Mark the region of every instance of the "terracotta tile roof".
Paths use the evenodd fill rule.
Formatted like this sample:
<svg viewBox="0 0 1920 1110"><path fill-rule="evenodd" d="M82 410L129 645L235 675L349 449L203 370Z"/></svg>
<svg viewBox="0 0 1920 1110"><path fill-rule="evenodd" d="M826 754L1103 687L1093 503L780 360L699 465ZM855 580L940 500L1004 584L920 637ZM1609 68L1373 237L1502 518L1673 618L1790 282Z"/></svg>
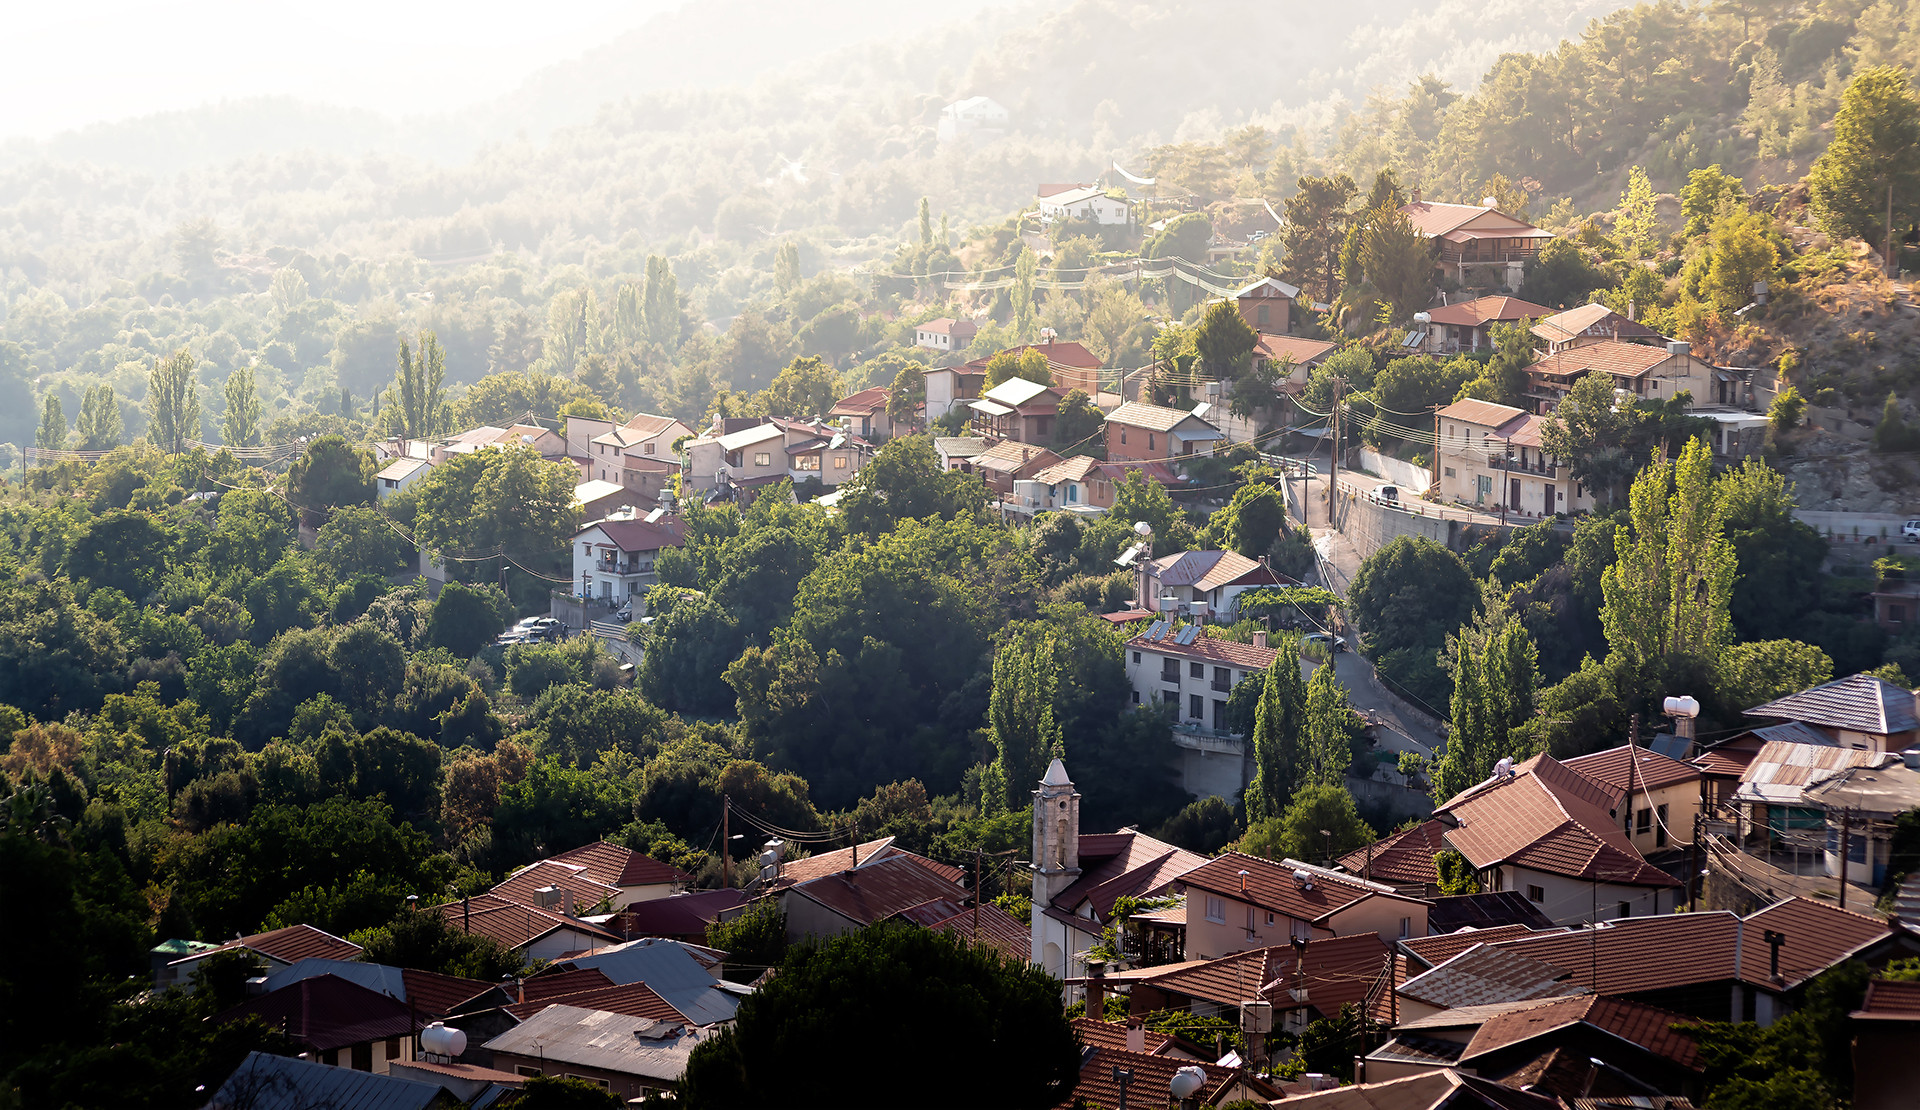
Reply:
<svg viewBox="0 0 1920 1110"><path fill-rule="evenodd" d="M1176 643L1172 638L1150 639L1143 633L1127 641L1127 649L1153 652L1162 655L1222 664L1249 671L1264 671L1270 666L1276 654L1276 650L1203 635L1184 645Z"/></svg>
<svg viewBox="0 0 1920 1110"><path fill-rule="evenodd" d="M504 1009L523 1022L551 1005L565 1005L587 1010L601 1011L654 1020L697 1024L670 1004L642 981L561 995L552 995L507 1005Z"/></svg>
<svg viewBox="0 0 1920 1110"><path fill-rule="evenodd" d="M1466 1110L1562 1110L1559 1100L1507 1087L1457 1070L1444 1068L1381 1082L1346 1086L1289 1097L1283 1104L1290 1110Z"/></svg>
<svg viewBox="0 0 1920 1110"><path fill-rule="evenodd" d="M1080 1043L1090 1047L1126 1051L1128 1025L1122 1022L1110 1022L1082 1017L1074 1019L1072 1023L1076 1036ZM1170 1036L1143 1029L1146 1055L1158 1055L1175 1042Z"/></svg>
<svg viewBox="0 0 1920 1110"><path fill-rule="evenodd" d="M1428 310L1431 323L1455 326L1477 327L1492 321L1506 322L1542 318L1552 314L1552 309L1511 296L1483 296L1476 298Z"/></svg>
<svg viewBox="0 0 1920 1110"><path fill-rule="evenodd" d="M1607 784L1623 792L1629 789L1655 789L1696 780L1700 777L1700 769L1643 747L1633 746L1631 750L1636 759L1629 767L1629 747L1625 745L1566 760L1564 765L1587 777Z"/></svg>
<svg viewBox="0 0 1920 1110"><path fill-rule="evenodd" d="M1278 862L1230 850L1182 876L1181 881L1189 887L1220 894L1307 921L1319 921L1369 896L1401 899L1390 887L1291 860ZM1304 889L1293 873L1301 868L1311 872L1311 889ZM1248 871L1243 892L1240 870Z"/></svg>
<svg viewBox="0 0 1920 1110"><path fill-rule="evenodd" d="M1336 343L1291 336L1259 333L1255 349L1256 356L1276 361L1289 361L1296 366L1311 366L1338 348Z"/></svg>
<svg viewBox="0 0 1920 1110"><path fill-rule="evenodd" d="M1603 995L1628 994L1735 979L1735 941L1741 932L1739 919L1729 913L1716 911L1611 921L1600 927L1491 942L1570 972L1572 981ZM1758 930L1747 928L1742 949L1743 978L1751 978L1756 967L1761 981L1766 978L1767 954Z"/></svg>
<svg viewBox="0 0 1920 1110"><path fill-rule="evenodd" d="M417 969L408 968L400 970L408 1002L423 1014L438 1017L451 1013L462 1003L492 988L495 984Z"/></svg>
<svg viewBox="0 0 1920 1110"><path fill-rule="evenodd" d="M1692 1037L1673 1031L1673 1025L1694 1020L1685 1016L1627 1000L1589 995L1549 1002L1493 1017L1480 1027L1460 1058L1463 1064L1505 1048L1581 1023L1605 1031L1689 1070L1701 1070L1697 1045Z"/></svg>
<svg viewBox="0 0 1920 1110"><path fill-rule="evenodd" d="M1590 303L1583 306L1545 316L1532 327L1532 333L1551 342L1564 342L1586 335L1627 339L1638 338L1663 338L1651 328L1618 314L1604 304Z"/></svg>
<svg viewBox="0 0 1920 1110"><path fill-rule="evenodd" d="M1234 1007L1254 997L1266 998L1278 1011L1302 1008L1289 992L1301 984L1302 966L1308 994L1307 1006L1323 1015L1335 1014L1343 1004L1364 1004L1371 987L1384 974L1389 948L1376 932L1315 939L1306 945L1304 960L1297 960L1292 945L1272 946L1215 959L1177 965L1161 974L1141 977L1137 981L1167 992Z"/></svg>
<svg viewBox="0 0 1920 1110"><path fill-rule="evenodd" d="M1012 963L1025 964L1031 956L1030 929L997 905L989 902L980 905L978 940L999 952ZM927 926L935 931L952 933L971 943L976 939L974 927L975 916L973 908L969 907Z"/></svg>
<svg viewBox="0 0 1920 1110"><path fill-rule="evenodd" d="M1509 940L1535 935L1540 932L1564 932L1564 929L1537 930L1518 924L1462 930L1454 933L1402 940L1399 947L1413 957L1415 969L1436 966L1478 944Z"/></svg>
<svg viewBox="0 0 1920 1110"><path fill-rule="evenodd" d="M255 1016L272 1028L284 1031L294 1042L321 1052L413 1032L417 1018L401 1001L329 974L305 979L246 1001L215 1016L212 1020L220 1023Z"/></svg>
<svg viewBox="0 0 1920 1110"><path fill-rule="evenodd" d="M344 960L356 958L363 950L360 946L306 924L298 924L240 938L174 962L179 963L203 959L215 953L244 948L286 964L313 957Z"/></svg>
<svg viewBox="0 0 1920 1110"><path fill-rule="evenodd" d="M1497 429L1525 415L1524 410L1477 399L1457 400L1437 412L1439 417L1484 428Z"/></svg>
<svg viewBox="0 0 1920 1110"><path fill-rule="evenodd" d="M1113 833L1080 835L1078 845L1081 876L1055 896L1053 907L1072 913L1088 900L1110 909L1112 901L1122 894L1141 895L1158 891L1174 879L1208 862L1206 858L1134 830ZM1084 927L1095 923L1083 922Z"/></svg>
<svg viewBox="0 0 1920 1110"><path fill-rule="evenodd" d="M921 322L914 327L935 334L946 334L951 335L963 332L968 335L977 334L977 326L970 320L956 320L952 318L943 317ZM1062 186L1063 190L1072 186Z"/></svg>
<svg viewBox="0 0 1920 1110"><path fill-rule="evenodd" d="M550 861L581 867L586 875L598 882L617 887L656 885L690 882L692 877L679 869L612 842L600 841L551 856Z"/></svg>
<svg viewBox="0 0 1920 1110"><path fill-rule="evenodd" d="M1410 828L1393 834L1369 846L1342 857L1338 862L1347 871L1373 881L1401 885L1433 885L1438 883L1437 870L1433 857L1445 848L1443 836L1446 826L1438 820L1429 820Z"/></svg>
<svg viewBox="0 0 1920 1110"><path fill-rule="evenodd" d="M1398 989L1403 996L1444 1008L1530 999L1555 998L1582 991L1567 982L1564 970L1515 952L1482 943L1472 947L1445 962L1402 983Z"/></svg>
<svg viewBox="0 0 1920 1110"><path fill-rule="evenodd" d="M974 467L1014 473L1024 470L1037 470L1052 466L1061 461L1059 456L1045 447L1008 440L1003 440L972 458Z"/></svg>
<svg viewBox="0 0 1920 1110"><path fill-rule="evenodd" d="M1058 1105L1063 1109L1086 1106L1118 1107L1122 1100L1121 1088L1114 1076L1115 1067L1132 1074L1127 1093L1128 1104L1137 1106L1151 1102L1147 1092L1166 1092L1175 1072L1183 1067L1198 1066L1207 1072L1208 1081L1196 1097L1199 1105L1210 1106L1219 1103L1237 1079L1257 1089L1264 1089L1266 1085L1233 1069L1164 1056L1130 1052L1106 1047L1092 1046L1085 1050L1077 1083L1072 1091Z"/></svg>
<svg viewBox="0 0 1920 1110"><path fill-rule="evenodd" d="M1195 417L1191 411L1138 402L1126 402L1105 415L1105 422L1111 424L1121 424L1154 432L1169 433L1178 425L1190 419L1196 419L1212 428L1203 418Z"/></svg>
<svg viewBox="0 0 1920 1110"><path fill-rule="evenodd" d="M567 903L563 900L551 906L543 905L538 891L551 886L572 895L571 912L576 915L586 915L595 912L595 907L620 896L622 892L617 886L597 881L586 873L584 868L551 860L541 860L525 867L490 890L495 896L524 905L566 912Z"/></svg>
<svg viewBox="0 0 1920 1110"><path fill-rule="evenodd" d="M1085 481L1089 475L1098 471L1099 461L1087 456L1075 456L1040 470L1032 475L1033 480L1051 485L1069 481Z"/></svg>
<svg viewBox="0 0 1920 1110"><path fill-rule="evenodd" d="M1403 205L1401 211L1421 234L1428 237L1444 235L1477 217L1497 210L1484 206L1421 201Z"/></svg>
<svg viewBox="0 0 1920 1110"><path fill-rule="evenodd" d="M1228 550L1194 550L1163 556L1151 562L1152 575L1164 586L1189 586L1208 591L1265 569L1259 561ZM1281 580L1269 571L1267 576L1277 583Z"/></svg>
<svg viewBox="0 0 1920 1110"><path fill-rule="evenodd" d="M1048 343L1024 345L1010 348L998 353L1011 353L1017 356L1030 349L1040 351L1051 364L1081 369L1098 369L1103 367L1103 361L1082 344L1074 341L1056 340ZM966 365L983 370L993 356L989 356Z"/></svg>
<svg viewBox="0 0 1920 1110"><path fill-rule="evenodd" d="M845 871L854 864L856 851L853 847L829 851L803 858L783 862L775 888L784 888ZM966 873L962 868L939 862L893 846L893 836L858 844L856 856L861 867L887 859L903 857L914 859L924 869L955 884L961 883Z"/></svg>
<svg viewBox="0 0 1920 1110"><path fill-rule="evenodd" d="M1568 377L1594 372L1605 372L1617 377L1638 378L1674 357L1664 347L1628 342L1611 341L1594 343L1543 356L1527 367L1528 373Z"/></svg>
<svg viewBox="0 0 1920 1110"><path fill-rule="evenodd" d="M1709 751L1691 761L1705 773L1711 776L1726 776L1737 777L1744 773L1754 753L1736 753L1716 751ZM1747 758L1740 758L1743 754Z"/></svg>
<svg viewBox="0 0 1920 1110"><path fill-rule="evenodd" d="M547 971L527 977L520 986L526 1000L533 1001L598 990L615 985L612 979L598 968L567 968L569 969Z"/></svg>
<svg viewBox="0 0 1920 1110"><path fill-rule="evenodd" d="M1920 1020L1920 982L1874 979L1869 982L1861 1010L1852 1013L1853 1018L1884 1018L1904 1020Z"/></svg>
<svg viewBox="0 0 1920 1110"><path fill-rule="evenodd" d="M822 877L790 888L789 896L805 897L860 925L868 925L885 919L903 910L937 898L953 897L962 893L957 884L924 868L916 858L901 856L882 859L876 863Z"/></svg>
<svg viewBox="0 0 1920 1110"><path fill-rule="evenodd" d="M1499 438L1515 446L1524 446L1544 450L1543 436L1547 423L1547 418L1536 414L1528 414L1518 421L1499 430Z"/></svg>
<svg viewBox="0 0 1920 1110"><path fill-rule="evenodd" d="M884 411L888 403L890 392L887 387L872 387L857 392L838 401L830 411L829 416L850 416L869 415L875 412Z"/></svg>
<svg viewBox="0 0 1920 1110"><path fill-rule="evenodd" d="M1760 935L1755 929L1779 932L1787 938L1780 951L1780 970L1790 986L1815 975L1890 934L1885 918L1872 917L1801 897L1787 898L1746 918L1748 938ZM1768 949L1763 943L1755 950L1758 958L1742 963L1743 978L1763 983L1768 975Z"/></svg>
<svg viewBox="0 0 1920 1110"><path fill-rule="evenodd" d="M581 935L581 948L587 948L597 942L617 943L620 938L600 927L584 921L487 893L474 896L464 901L454 901L436 907L453 927L488 936L509 948L520 948L558 929L571 930Z"/></svg>
<svg viewBox="0 0 1920 1110"><path fill-rule="evenodd" d="M1920 728L1920 715L1916 711L1916 693L1869 674L1857 674L1778 699L1744 711L1747 716L1795 721L1872 734L1885 735Z"/></svg>
<svg viewBox="0 0 1920 1110"><path fill-rule="evenodd" d="M1610 812L1619 804L1620 791L1589 778L1542 754L1517 766L1510 777L1490 779L1455 796L1434 812L1450 816L1459 823L1445 834L1447 842L1479 869L1507 862L1566 877L1654 887L1678 886L1678 881L1644 861Z"/></svg>
<svg viewBox="0 0 1920 1110"><path fill-rule="evenodd" d="M678 519L668 517L656 522L650 522L642 518L608 519L592 522L587 528L598 528L620 550L628 552L656 551L671 547L684 546L684 527Z"/></svg>
<svg viewBox="0 0 1920 1110"><path fill-rule="evenodd" d="M1167 463L1154 460L1127 460L1119 462L1108 462L1099 464L1100 474L1117 483L1125 483L1129 471L1138 470L1149 480L1171 488L1181 485L1181 479L1176 470Z"/></svg>

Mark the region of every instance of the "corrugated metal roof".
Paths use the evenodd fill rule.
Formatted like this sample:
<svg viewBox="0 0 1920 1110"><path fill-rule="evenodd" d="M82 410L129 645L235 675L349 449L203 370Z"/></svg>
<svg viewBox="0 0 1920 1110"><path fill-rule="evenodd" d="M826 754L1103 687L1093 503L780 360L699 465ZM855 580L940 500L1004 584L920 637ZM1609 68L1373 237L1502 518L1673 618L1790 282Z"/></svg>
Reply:
<svg viewBox="0 0 1920 1110"><path fill-rule="evenodd" d="M1463 930L1483 930L1503 926L1517 926L1542 930L1553 929L1553 923L1519 891L1505 890L1465 895L1441 896L1429 899L1428 930L1435 935L1453 933Z"/></svg>
<svg viewBox="0 0 1920 1110"><path fill-rule="evenodd" d="M1189 411L1140 402L1126 402L1107 414L1104 419L1107 423L1120 424L1156 432L1168 432L1189 419L1196 420L1210 428L1211 424Z"/></svg>
<svg viewBox="0 0 1920 1110"><path fill-rule="evenodd" d="M1584 988L1566 982L1566 971L1511 951L1480 943L1432 969L1404 982L1398 989L1406 997L1446 1008L1516 1000L1551 998L1586 992Z"/></svg>
<svg viewBox="0 0 1920 1110"><path fill-rule="evenodd" d="M875 923L911 907L934 899L958 897L963 893L957 884L922 867L915 858L893 857L857 869L826 876L791 888L791 893L803 896L862 926Z"/></svg>
<svg viewBox="0 0 1920 1110"><path fill-rule="evenodd" d="M255 1051L249 1054L208 1103L210 1110L309 1110L314 1107L326 1107L330 1110L429 1110L445 1091L437 1085Z"/></svg>
<svg viewBox="0 0 1920 1110"><path fill-rule="evenodd" d="M1801 802L1809 788L1856 767L1881 767L1899 759L1897 755L1845 748L1774 741L1768 741L1743 772L1735 801L1759 804L1792 804Z"/></svg>
<svg viewBox="0 0 1920 1110"><path fill-rule="evenodd" d="M1673 1031L1673 1025L1689 1021L1685 1016L1627 1000L1587 996L1550 1002L1493 1016L1481 1026L1459 1059L1462 1063L1577 1024L1593 1026L1689 1070L1700 1070L1698 1047L1693 1038Z"/></svg>
<svg viewBox="0 0 1920 1110"><path fill-rule="evenodd" d="M674 940L647 938L599 950L589 955L565 960L556 967L598 969L618 986L642 981L674 1007L702 1025L731 1020L738 1006L738 998L716 987L718 981L687 948Z"/></svg>
<svg viewBox="0 0 1920 1110"><path fill-rule="evenodd" d="M1529 936L1542 932L1565 932L1564 928L1537 930L1521 924L1515 924L1484 928L1467 927L1448 934L1399 941L1400 948L1411 955L1419 966L1434 967L1478 944Z"/></svg>
<svg viewBox="0 0 1920 1110"><path fill-rule="evenodd" d="M1775 718L1879 735L1920 729L1920 713L1916 709L1916 693L1873 675L1857 674L1778 699L1745 711L1747 716Z"/></svg>
<svg viewBox="0 0 1920 1110"><path fill-rule="evenodd" d="M492 1052L584 1066L660 1081L675 1081L684 1073L690 1052L713 1032L675 1021L661 1022L630 1015L555 1004L487 1042L485 1048Z"/></svg>
<svg viewBox="0 0 1920 1110"><path fill-rule="evenodd" d="M581 867L587 876L597 882L617 887L672 884L692 881L691 877L682 870L615 843L600 841L554 855L549 859L553 862Z"/></svg>

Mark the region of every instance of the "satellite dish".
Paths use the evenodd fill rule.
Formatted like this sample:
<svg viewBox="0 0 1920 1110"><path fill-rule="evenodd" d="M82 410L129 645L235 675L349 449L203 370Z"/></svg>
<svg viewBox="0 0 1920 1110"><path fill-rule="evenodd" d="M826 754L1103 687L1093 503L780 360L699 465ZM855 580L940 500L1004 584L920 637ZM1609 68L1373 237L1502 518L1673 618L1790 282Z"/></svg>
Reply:
<svg viewBox="0 0 1920 1110"><path fill-rule="evenodd" d="M1207 1073L1199 1066L1185 1066L1176 1071L1170 1081L1169 1091L1176 1100L1184 1100L1194 1097L1207 1083Z"/></svg>
<svg viewBox="0 0 1920 1110"><path fill-rule="evenodd" d="M1144 521L1135 522L1134 529L1135 533L1143 538L1152 536L1152 529L1149 523Z"/></svg>

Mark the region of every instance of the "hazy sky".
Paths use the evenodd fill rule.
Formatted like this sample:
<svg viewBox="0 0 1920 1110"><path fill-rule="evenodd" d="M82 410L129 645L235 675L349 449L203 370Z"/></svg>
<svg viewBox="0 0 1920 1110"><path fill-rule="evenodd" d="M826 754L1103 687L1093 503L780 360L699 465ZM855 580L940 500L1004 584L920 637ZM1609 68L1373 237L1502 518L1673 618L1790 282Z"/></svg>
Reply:
<svg viewBox="0 0 1920 1110"><path fill-rule="evenodd" d="M596 46L682 0L461 0L332 0L324 4L294 4L244 0L178 0L168 4L131 0L29 0L13 5L0 41L0 137L45 136L89 123L188 107L222 99L277 94L404 115L455 108L509 91L533 71Z"/></svg>

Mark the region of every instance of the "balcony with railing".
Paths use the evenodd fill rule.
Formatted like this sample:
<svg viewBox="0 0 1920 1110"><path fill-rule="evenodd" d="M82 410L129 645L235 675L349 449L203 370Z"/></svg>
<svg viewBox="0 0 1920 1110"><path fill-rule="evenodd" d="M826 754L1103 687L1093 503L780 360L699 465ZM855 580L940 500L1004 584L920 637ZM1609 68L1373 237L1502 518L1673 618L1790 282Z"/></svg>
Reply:
<svg viewBox="0 0 1920 1110"><path fill-rule="evenodd" d="M594 562L597 572L618 575L648 575L654 572L654 563L652 559L640 560L622 560L601 556Z"/></svg>
<svg viewBox="0 0 1920 1110"><path fill-rule="evenodd" d="M1489 455L1487 464L1489 469L1519 474L1537 475L1557 480L1563 477L1564 466L1537 458L1522 460L1518 458L1509 459L1496 455Z"/></svg>

